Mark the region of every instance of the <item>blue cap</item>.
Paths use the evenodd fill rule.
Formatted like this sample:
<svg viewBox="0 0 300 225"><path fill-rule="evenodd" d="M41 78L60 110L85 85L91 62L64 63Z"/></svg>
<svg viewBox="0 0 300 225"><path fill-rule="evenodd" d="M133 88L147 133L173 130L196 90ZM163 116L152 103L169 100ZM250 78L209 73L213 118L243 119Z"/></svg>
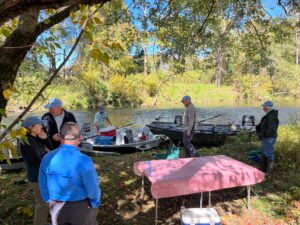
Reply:
<svg viewBox="0 0 300 225"><path fill-rule="evenodd" d="M187 100L191 100L191 97L189 96L186 96L182 97L181 103L182 102Z"/></svg>
<svg viewBox="0 0 300 225"><path fill-rule="evenodd" d="M265 101L263 105L262 103L262 106L270 108L274 107L273 106L273 102L271 101L266 101L266 103Z"/></svg>
<svg viewBox="0 0 300 225"><path fill-rule="evenodd" d="M22 123L21 126L24 127L28 127L38 124L44 125L44 121L35 116L31 116L27 117Z"/></svg>
<svg viewBox="0 0 300 225"><path fill-rule="evenodd" d="M103 113L104 111L105 113L105 107L103 106L99 106L98 108L99 112Z"/></svg>
<svg viewBox="0 0 300 225"><path fill-rule="evenodd" d="M49 109L56 107L62 107L63 104L61 100L57 98L53 98L49 100L48 104L45 105L44 108Z"/></svg>

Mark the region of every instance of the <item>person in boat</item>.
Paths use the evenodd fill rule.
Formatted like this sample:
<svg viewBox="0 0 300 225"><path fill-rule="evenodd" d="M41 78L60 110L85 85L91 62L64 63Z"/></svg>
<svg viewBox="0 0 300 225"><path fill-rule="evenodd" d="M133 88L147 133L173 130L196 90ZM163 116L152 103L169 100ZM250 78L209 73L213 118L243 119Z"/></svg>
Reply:
<svg viewBox="0 0 300 225"><path fill-rule="evenodd" d="M47 204L43 200L40 195L40 191L38 185L38 175L41 162L42 159L47 152L50 147L51 149L51 144L43 128L43 121L36 117L28 117L22 122L21 126L27 129L27 141L21 142L20 147L20 152L25 164L27 176L27 178L30 183L31 188L34 192L34 216L33 225L46 225L47 219L49 212L49 208Z"/></svg>
<svg viewBox="0 0 300 225"><path fill-rule="evenodd" d="M185 157L198 157L199 155L197 151L191 142L197 125L197 122L196 109L193 104L190 96L184 96L181 101L185 107L186 108L183 117L183 141L185 153Z"/></svg>
<svg viewBox="0 0 300 225"><path fill-rule="evenodd" d="M94 225L98 224L97 219L98 208L100 204L101 188L100 190L98 175L94 166L92 159L86 155L80 152L78 146L81 141L81 135L77 124L72 122L66 122L63 126L60 132L61 144L59 148L47 154L42 161L39 174L39 184L41 192L41 195L45 202L49 203L50 212L52 220L52 224L58 225L61 224L71 224Z"/></svg>
<svg viewBox="0 0 300 225"><path fill-rule="evenodd" d="M97 111L94 118L94 122L97 128L97 130L99 130L103 128L105 128L105 121L107 121L112 127L112 124L109 118L105 108L104 106L99 106L98 109L98 113Z"/></svg>
<svg viewBox="0 0 300 225"><path fill-rule="evenodd" d="M267 101L261 106L263 106L263 110L266 114L262 117L261 122L256 126L256 130L258 137L260 140L262 144L262 150L263 154L262 163L262 168L264 172L269 175L272 173L274 164L274 157L275 155L274 146L276 142L277 136L277 132L279 124L278 114L278 110L273 109L273 102L269 101Z"/></svg>
<svg viewBox="0 0 300 225"><path fill-rule="evenodd" d="M52 98L44 107L50 111L46 113L42 116L42 120L46 120L47 122L47 126L46 130L48 135L51 139L52 145L52 149L55 149L59 147L60 143L60 130L63 125L67 122L76 122L75 115L74 117L73 113L67 111L63 108L63 104L61 100L57 98Z"/></svg>

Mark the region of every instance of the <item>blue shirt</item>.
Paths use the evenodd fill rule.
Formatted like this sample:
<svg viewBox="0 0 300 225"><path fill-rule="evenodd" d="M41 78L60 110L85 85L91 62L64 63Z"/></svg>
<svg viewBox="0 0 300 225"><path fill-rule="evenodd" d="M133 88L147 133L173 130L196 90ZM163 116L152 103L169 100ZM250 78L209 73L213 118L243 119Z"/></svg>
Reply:
<svg viewBox="0 0 300 225"><path fill-rule="evenodd" d="M95 208L99 207L100 203L101 190L100 189L98 176L91 158L81 153L76 146L62 144L59 148L46 154L41 163L38 178L41 195L45 202L49 203L52 200L68 202L84 200L85 199L89 199L92 207Z"/></svg>

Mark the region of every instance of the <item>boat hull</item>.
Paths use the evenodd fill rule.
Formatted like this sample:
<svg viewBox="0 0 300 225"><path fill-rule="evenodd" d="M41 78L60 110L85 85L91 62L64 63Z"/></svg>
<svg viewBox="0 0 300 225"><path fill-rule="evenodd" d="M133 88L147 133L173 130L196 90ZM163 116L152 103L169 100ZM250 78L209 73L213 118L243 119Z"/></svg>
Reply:
<svg viewBox="0 0 300 225"><path fill-rule="evenodd" d="M197 146L219 146L225 143L227 138L233 135L238 134L241 130L239 126L236 131L232 131L230 125L220 125L216 126L211 124L201 124L193 136L192 143ZM182 143L183 141L183 128L175 124L169 123L158 122L154 122L148 125L147 125L150 129L153 134L162 134L170 138L170 140L177 144ZM253 131L249 131L250 133Z"/></svg>
<svg viewBox="0 0 300 225"><path fill-rule="evenodd" d="M90 143L82 143L80 148L82 152L91 156L103 156L110 155L125 154L129 154L137 152L141 152L149 150L158 147L163 140L163 137L160 135L155 135L153 139L152 140L134 143L125 144L121 145L94 145Z"/></svg>

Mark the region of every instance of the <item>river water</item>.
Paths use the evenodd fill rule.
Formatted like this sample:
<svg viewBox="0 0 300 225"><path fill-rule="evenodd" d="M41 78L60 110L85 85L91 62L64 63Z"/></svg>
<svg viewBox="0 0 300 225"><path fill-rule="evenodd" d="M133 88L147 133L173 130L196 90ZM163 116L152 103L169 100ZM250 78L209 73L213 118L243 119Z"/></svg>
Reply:
<svg viewBox="0 0 300 225"><path fill-rule="evenodd" d="M184 108L166 108L168 109L160 108L118 108L116 109L107 109L109 116L111 120L115 125L120 126L130 123L134 123L133 128L143 127L145 124L149 123L158 117L163 117L163 120L170 121L174 120L175 115L183 114ZM264 114L261 107L241 106L226 106L222 107L204 107L198 108L198 120L209 118L219 114L223 115L215 119L206 122L221 123L226 123L230 122L236 124L241 123L242 117L244 115L254 115L256 118L256 123L259 123L260 119ZM280 124L287 124L292 122L291 118L296 115L300 116L300 105L284 105L277 107L279 114ZM95 114L96 110L72 110L76 117L79 124L81 125L86 122L92 122ZM11 115L3 121L6 125L7 124L12 121L17 115ZM30 113L33 115L41 116L45 111Z"/></svg>

